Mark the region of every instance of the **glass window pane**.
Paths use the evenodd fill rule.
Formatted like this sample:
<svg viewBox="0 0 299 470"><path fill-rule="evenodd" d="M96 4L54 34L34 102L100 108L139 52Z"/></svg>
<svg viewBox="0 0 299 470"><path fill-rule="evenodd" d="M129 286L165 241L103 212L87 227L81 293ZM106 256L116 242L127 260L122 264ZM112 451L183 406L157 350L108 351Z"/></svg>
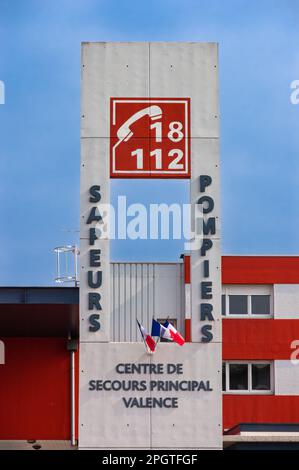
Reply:
<svg viewBox="0 0 299 470"><path fill-rule="evenodd" d="M247 303L247 296L245 295L229 295L229 313L233 315L235 314L238 315L244 315L248 314Z"/></svg>
<svg viewBox="0 0 299 470"><path fill-rule="evenodd" d="M222 390L225 391L226 391L226 364L224 363L222 363Z"/></svg>
<svg viewBox="0 0 299 470"><path fill-rule="evenodd" d="M229 382L230 380L229 386L230 390L248 390L248 364L229 364Z"/></svg>
<svg viewBox="0 0 299 470"><path fill-rule="evenodd" d="M252 364L252 389L255 390L270 390L271 388L270 373L270 364Z"/></svg>
<svg viewBox="0 0 299 470"><path fill-rule="evenodd" d="M222 315L225 316L226 314L226 297L223 293L222 298Z"/></svg>
<svg viewBox="0 0 299 470"><path fill-rule="evenodd" d="M252 309L251 313L253 314L262 315L269 315L270 313L270 295L252 295L251 299L252 303Z"/></svg>

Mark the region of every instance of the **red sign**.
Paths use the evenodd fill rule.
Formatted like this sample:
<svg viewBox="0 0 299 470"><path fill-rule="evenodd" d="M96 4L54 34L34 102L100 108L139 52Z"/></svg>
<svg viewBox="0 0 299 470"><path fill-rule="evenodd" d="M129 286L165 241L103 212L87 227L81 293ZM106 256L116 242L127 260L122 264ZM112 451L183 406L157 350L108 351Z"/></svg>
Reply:
<svg viewBox="0 0 299 470"><path fill-rule="evenodd" d="M115 178L190 178L190 98L111 98L110 127L110 177Z"/></svg>

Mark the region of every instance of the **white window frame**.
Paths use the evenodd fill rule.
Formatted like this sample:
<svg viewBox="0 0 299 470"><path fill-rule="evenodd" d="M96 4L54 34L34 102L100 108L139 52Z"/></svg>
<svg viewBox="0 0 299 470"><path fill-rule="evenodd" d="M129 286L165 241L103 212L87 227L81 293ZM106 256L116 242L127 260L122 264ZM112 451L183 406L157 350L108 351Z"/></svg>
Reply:
<svg viewBox="0 0 299 470"><path fill-rule="evenodd" d="M225 309L226 315L223 315L222 318L259 318L263 319L268 318L273 318L274 316L273 285L223 285L222 288L222 295L225 295ZM265 315L251 313L252 311L252 302L251 295L270 295L270 310L269 314L263 314ZM247 295L247 306L248 314L230 314L229 309L229 295Z"/></svg>
<svg viewBox="0 0 299 470"><path fill-rule="evenodd" d="M225 390L223 390L222 394L241 395L274 395L274 361L262 360L245 361L243 360L230 360L228 361L223 361L223 364L225 364ZM230 390L229 387L230 383L229 372L229 364L247 364L249 372L248 373L248 390ZM252 364L270 364L270 390L252 390Z"/></svg>

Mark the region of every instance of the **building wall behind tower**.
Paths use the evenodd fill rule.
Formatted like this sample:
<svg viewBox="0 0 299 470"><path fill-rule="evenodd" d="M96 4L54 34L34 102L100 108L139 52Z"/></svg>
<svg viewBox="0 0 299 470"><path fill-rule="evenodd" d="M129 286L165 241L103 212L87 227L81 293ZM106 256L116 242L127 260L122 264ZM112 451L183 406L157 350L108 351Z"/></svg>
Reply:
<svg viewBox="0 0 299 470"><path fill-rule="evenodd" d="M70 440L70 364L69 353L66 348L66 340L62 338L24 338L1 338L5 346L5 364L0 366L0 439L7 440L28 440L32 439L47 440Z"/></svg>

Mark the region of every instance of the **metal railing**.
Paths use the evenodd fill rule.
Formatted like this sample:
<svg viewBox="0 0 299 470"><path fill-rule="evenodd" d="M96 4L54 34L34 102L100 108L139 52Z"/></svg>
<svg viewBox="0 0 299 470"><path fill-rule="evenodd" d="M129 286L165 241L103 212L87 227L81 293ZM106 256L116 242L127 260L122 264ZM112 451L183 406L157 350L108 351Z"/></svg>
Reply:
<svg viewBox="0 0 299 470"><path fill-rule="evenodd" d="M59 284L67 283L71 283L73 282L75 286L79 286L78 268L79 248L75 245L68 245L64 246L61 246L54 248L54 253L56 253L56 273L55 282Z"/></svg>

